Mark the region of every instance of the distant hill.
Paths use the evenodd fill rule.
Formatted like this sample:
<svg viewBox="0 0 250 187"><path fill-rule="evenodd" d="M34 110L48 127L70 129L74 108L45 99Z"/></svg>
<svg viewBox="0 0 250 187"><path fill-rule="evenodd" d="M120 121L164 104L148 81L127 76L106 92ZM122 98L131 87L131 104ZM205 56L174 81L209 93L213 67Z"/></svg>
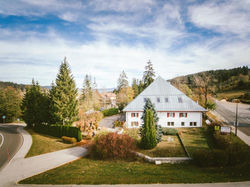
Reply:
<svg viewBox="0 0 250 187"><path fill-rule="evenodd" d="M215 96L220 93L231 92L242 90L241 94L243 98L244 97L243 95L250 92L250 70L248 66L244 66L242 67L241 67L230 69L214 70L201 72L184 76L180 76L173 79L169 80L172 84L181 90L188 95L190 95L190 93L198 95L200 91L200 90L204 85L202 84L208 84L208 86L210 90L210 94L214 95ZM235 96L230 99L238 98L237 93ZM220 94L221 97L224 94Z"/></svg>
<svg viewBox="0 0 250 187"><path fill-rule="evenodd" d="M23 91L25 90L26 86L29 86L24 84L19 84L11 82L6 82L0 81L0 88L5 88L9 86L13 87L14 88L19 89Z"/></svg>

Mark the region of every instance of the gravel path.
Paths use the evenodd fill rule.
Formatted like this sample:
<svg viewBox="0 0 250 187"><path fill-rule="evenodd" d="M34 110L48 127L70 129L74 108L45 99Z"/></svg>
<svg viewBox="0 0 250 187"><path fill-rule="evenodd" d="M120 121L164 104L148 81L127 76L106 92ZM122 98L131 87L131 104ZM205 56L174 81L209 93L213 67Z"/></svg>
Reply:
<svg viewBox="0 0 250 187"><path fill-rule="evenodd" d="M121 116L121 114L117 114L119 115L115 115L103 118L99 123L99 126L102 127L108 128L112 128L114 127L114 123L116 120L120 120Z"/></svg>

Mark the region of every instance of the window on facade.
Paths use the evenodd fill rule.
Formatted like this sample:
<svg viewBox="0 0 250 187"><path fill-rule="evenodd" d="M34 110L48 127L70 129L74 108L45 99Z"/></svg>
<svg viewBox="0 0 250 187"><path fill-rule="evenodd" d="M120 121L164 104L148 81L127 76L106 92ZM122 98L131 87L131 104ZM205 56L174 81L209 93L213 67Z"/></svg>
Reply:
<svg viewBox="0 0 250 187"><path fill-rule="evenodd" d="M167 126L174 126L174 122L167 122Z"/></svg>
<svg viewBox="0 0 250 187"><path fill-rule="evenodd" d="M168 102L168 98L165 98L165 102L167 103Z"/></svg>
<svg viewBox="0 0 250 187"><path fill-rule="evenodd" d="M131 113L131 117L139 117L139 113Z"/></svg>
<svg viewBox="0 0 250 187"><path fill-rule="evenodd" d="M190 126L197 126L197 122L190 122Z"/></svg>
<svg viewBox="0 0 250 187"><path fill-rule="evenodd" d="M181 126L185 126L185 122L181 122Z"/></svg>
<svg viewBox="0 0 250 187"><path fill-rule="evenodd" d="M179 113L179 117L187 117L187 113Z"/></svg>
<svg viewBox="0 0 250 187"><path fill-rule="evenodd" d="M175 117L175 113L173 112L169 112L168 114L167 112L167 117Z"/></svg>
<svg viewBox="0 0 250 187"><path fill-rule="evenodd" d="M157 102L160 103L160 98L157 98Z"/></svg>
<svg viewBox="0 0 250 187"><path fill-rule="evenodd" d="M148 98L144 98L144 102L146 102Z"/></svg>
<svg viewBox="0 0 250 187"><path fill-rule="evenodd" d="M139 125L139 123L137 122L131 122L131 126L134 127L138 127Z"/></svg>
<svg viewBox="0 0 250 187"><path fill-rule="evenodd" d="M182 98L180 97L178 97L178 102L181 103L182 103Z"/></svg>

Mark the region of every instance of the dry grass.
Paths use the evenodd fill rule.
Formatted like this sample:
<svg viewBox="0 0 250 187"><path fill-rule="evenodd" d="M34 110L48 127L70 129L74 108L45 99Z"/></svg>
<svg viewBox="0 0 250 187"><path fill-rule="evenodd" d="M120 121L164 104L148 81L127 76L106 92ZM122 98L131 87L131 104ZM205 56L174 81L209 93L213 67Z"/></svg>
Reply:
<svg viewBox="0 0 250 187"><path fill-rule="evenodd" d="M173 135L169 136L163 136L162 141L159 143L157 145L154 149L148 150L139 149L138 152L140 152L146 155L153 157L182 157L186 156L184 151L181 145L177 136Z"/></svg>
<svg viewBox="0 0 250 187"><path fill-rule="evenodd" d="M61 139L59 138L54 137L46 135L39 134L35 132L31 129L26 130L31 134L32 138L32 145L29 151L25 157L30 157L42 154L60 150L63 149L72 147L75 145L63 143Z"/></svg>

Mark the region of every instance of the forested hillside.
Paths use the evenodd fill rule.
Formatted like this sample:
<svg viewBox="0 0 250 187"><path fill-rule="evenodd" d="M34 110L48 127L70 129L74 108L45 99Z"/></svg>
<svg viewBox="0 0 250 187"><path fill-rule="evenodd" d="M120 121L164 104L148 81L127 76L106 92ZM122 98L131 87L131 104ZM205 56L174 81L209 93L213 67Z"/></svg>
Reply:
<svg viewBox="0 0 250 187"><path fill-rule="evenodd" d="M6 88L10 86L11 87L16 88L14 89L19 89L23 91L25 91L25 87L28 85L14 83L12 82L6 82L0 81L0 88Z"/></svg>
<svg viewBox="0 0 250 187"><path fill-rule="evenodd" d="M246 66L242 66L244 67L240 67L226 70L227 69L219 70L214 70L202 72L197 73L184 76L177 77L169 81L174 85L190 96L196 97L212 95L221 99L224 98L230 100L237 98L241 99L244 102L249 102L246 100L250 100L249 96L250 88L250 69Z"/></svg>

